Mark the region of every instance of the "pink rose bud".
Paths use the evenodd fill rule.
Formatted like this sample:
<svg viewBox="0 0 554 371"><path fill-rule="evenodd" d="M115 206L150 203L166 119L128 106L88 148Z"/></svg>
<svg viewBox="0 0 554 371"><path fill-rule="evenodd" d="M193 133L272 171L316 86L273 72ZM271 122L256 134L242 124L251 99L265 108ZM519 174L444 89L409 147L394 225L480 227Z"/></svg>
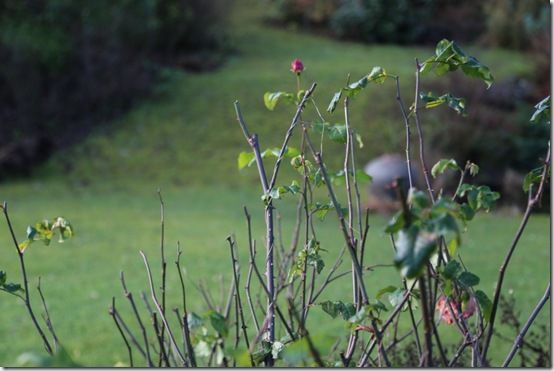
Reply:
<svg viewBox="0 0 554 371"><path fill-rule="evenodd" d="M295 73L300 74L304 69L304 67L302 61L299 59L295 59L291 64L291 71Z"/></svg>

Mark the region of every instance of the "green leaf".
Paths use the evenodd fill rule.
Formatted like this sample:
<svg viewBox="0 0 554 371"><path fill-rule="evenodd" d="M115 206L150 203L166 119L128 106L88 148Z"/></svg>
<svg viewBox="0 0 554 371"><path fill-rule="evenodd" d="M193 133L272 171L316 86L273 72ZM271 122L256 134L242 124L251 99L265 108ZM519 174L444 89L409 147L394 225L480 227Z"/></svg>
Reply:
<svg viewBox="0 0 554 371"><path fill-rule="evenodd" d="M8 283L1 286L8 292L13 293L20 292L24 292L24 290L20 284L12 283Z"/></svg>
<svg viewBox="0 0 554 371"><path fill-rule="evenodd" d="M222 337L226 337L228 333L228 325L223 315L215 311L212 310L207 313L209 319L212 326Z"/></svg>
<svg viewBox="0 0 554 371"><path fill-rule="evenodd" d="M28 238L17 245L22 252L34 241L41 241L48 246L57 231L59 237L58 242L62 243L66 240L74 236L74 231L72 226L69 221L62 217L55 217L52 222L46 219L36 223L34 226L28 226L26 232Z"/></svg>
<svg viewBox="0 0 554 371"><path fill-rule="evenodd" d="M385 294L387 293L391 293L398 289L397 288L397 287L390 285L379 290L376 295L376 298L379 299Z"/></svg>
<svg viewBox="0 0 554 371"><path fill-rule="evenodd" d="M408 204L416 208L423 209L429 207L431 204L429 199L426 193L422 191L419 191L412 187L409 191L408 198Z"/></svg>
<svg viewBox="0 0 554 371"><path fill-rule="evenodd" d="M458 238L454 238L448 243L447 248L450 255L451 256L455 256L459 246Z"/></svg>
<svg viewBox="0 0 554 371"><path fill-rule="evenodd" d="M478 285L480 281L479 277L474 274L470 272L465 271L460 274L457 279L460 284L465 287L470 287Z"/></svg>
<svg viewBox="0 0 554 371"><path fill-rule="evenodd" d="M488 67L482 64L474 57L470 56L467 62L461 64L461 68L464 74L468 76L480 79L486 83L488 89L494 83L494 79Z"/></svg>
<svg viewBox="0 0 554 371"><path fill-rule="evenodd" d="M29 245L34 241L32 240L27 239L18 244L18 247L21 252L24 252Z"/></svg>
<svg viewBox="0 0 554 371"><path fill-rule="evenodd" d="M434 108L441 105L445 103L452 109L456 111L458 114L465 115L467 114L466 109L466 103L464 98L455 97L448 93L441 96L437 96L430 92L425 93L420 91L420 98L425 104L425 108L429 109Z"/></svg>
<svg viewBox="0 0 554 371"><path fill-rule="evenodd" d="M310 239L305 247L299 251L293 265L292 266L289 275L289 282L292 282L295 276L301 275L305 270L305 266L313 266L318 274L322 271L325 265L324 261L319 254L320 250L322 250L320 247L320 243L314 239Z"/></svg>
<svg viewBox="0 0 554 371"><path fill-rule="evenodd" d="M61 346L52 356L40 354L32 352L27 352L19 355L16 361L16 367L31 368L78 368L84 366L74 361L66 350Z"/></svg>
<svg viewBox="0 0 554 371"><path fill-rule="evenodd" d="M361 169L357 169L355 173L356 177L356 181L360 184L362 184L367 183L372 181L372 177L366 173ZM334 185L339 185L345 184L345 175L344 170L339 170L337 173L329 175L332 181ZM349 171L349 175L351 179L353 179L355 174L351 171Z"/></svg>
<svg viewBox="0 0 554 371"><path fill-rule="evenodd" d="M532 185L540 183L542 176L543 169L544 168L540 167L532 170L525 176L522 187L524 192L528 193Z"/></svg>
<svg viewBox="0 0 554 371"><path fill-rule="evenodd" d="M195 313L194 312L190 312L189 314L188 312L187 321L188 325L191 330L201 327L203 324L203 319Z"/></svg>
<svg viewBox="0 0 554 371"><path fill-rule="evenodd" d="M357 133L355 133L355 138L358 143L360 149L364 147L364 145L361 135Z"/></svg>
<svg viewBox="0 0 554 371"><path fill-rule="evenodd" d="M305 337L297 340L293 342L284 349L281 353L281 357L285 363L290 365L297 366L309 363L311 359L311 355L308 344Z"/></svg>
<svg viewBox="0 0 554 371"><path fill-rule="evenodd" d="M469 169L469 172L471 176L476 176L479 172L480 169L478 165L470 162L468 165Z"/></svg>
<svg viewBox="0 0 554 371"><path fill-rule="evenodd" d="M460 170L460 167L459 167L454 159L440 159L432 168L431 173L434 178L435 178L440 174L445 173L443 172L447 169L457 170Z"/></svg>
<svg viewBox="0 0 554 371"><path fill-rule="evenodd" d="M475 295L475 296L483 314L484 317L487 322L490 318L491 313L492 309L492 303L488 296L482 291L480 290L476 290Z"/></svg>
<svg viewBox="0 0 554 371"><path fill-rule="evenodd" d="M280 101L291 104L295 104L295 95L291 93L285 92L266 92L264 95L264 103L267 109L271 110L272 112Z"/></svg>
<svg viewBox="0 0 554 371"><path fill-rule="evenodd" d="M299 155L300 155L300 151L297 148L291 147L290 146L285 149L285 153L284 154L286 157L293 158Z"/></svg>
<svg viewBox="0 0 554 371"><path fill-rule="evenodd" d="M368 82L368 76L364 76L359 80L355 82L348 85L347 87L343 88L343 92L349 97L354 97L360 93L362 89L366 87Z"/></svg>
<svg viewBox="0 0 554 371"><path fill-rule="evenodd" d="M212 354L212 350L210 345L205 341L204 340L200 340L194 347L194 353L195 353L197 357L208 357Z"/></svg>
<svg viewBox="0 0 554 371"><path fill-rule="evenodd" d="M436 75L441 76L448 72L455 71L459 69L467 76L480 79L486 83L488 89L493 84L494 79L488 67L483 64L474 57L469 55L458 46L455 42L444 39L436 45L435 55L427 59L421 66L420 71L423 73L434 71Z"/></svg>
<svg viewBox="0 0 554 371"><path fill-rule="evenodd" d="M347 143L347 133L345 124L336 124L332 125L326 122L324 123L314 123L312 127L313 127L314 131L320 134L322 133L326 135L330 140L343 144Z"/></svg>
<svg viewBox="0 0 554 371"><path fill-rule="evenodd" d="M52 226L52 231L58 230L59 232L59 236L58 243L62 243L66 240L74 236L74 232L72 227L68 220L62 217L57 217L54 222Z"/></svg>
<svg viewBox="0 0 554 371"><path fill-rule="evenodd" d="M384 83L387 77L386 71L381 67L379 66L375 66L371 71L368 76L368 81L377 83L381 84Z"/></svg>
<svg viewBox="0 0 554 371"><path fill-rule="evenodd" d="M477 189L478 192L477 197L477 208L482 210L489 211L494 204L500 197L500 193L494 192L487 186L479 186Z"/></svg>
<svg viewBox="0 0 554 371"><path fill-rule="evenodd" d="M341 91L335 93L327 109L327 111L331 113L335 110L338 103L342 95L342 90L339 90Z"/></svg>
<svg viewBox="0 0 554 371"><path fill-rule="evenodd" d="M457 194L461 197L467 196L468 206L475 212L482 210L489 211L494 204L500 197L500 193L492 191L489 186L476 186L463 183L460 187ZM468 210L463 210L461 211L465 212Z"/></svg>
<svg viewBox="0 0 554 371"><path fill-rule="evenodd" d="M425 232L420 231L416 225L411 225L409 228L401 230L398 234L396 245L397 249L394 261L396 265L400 270L403 277L412 278L419 276L424 266L426 265L436 246L435 240L436 236L431 235Z"/></svg>
<svg viewBox="0 0 554 371"><path fill-rule="evenodd" d="M315 215L321 220L323 221L328 212L329 212L333 207L332 203L323 204L317 201L311 211Z"/></svg>
<svg viewBox="0 0 554 371"><path fill-rule="evenodd" d="M459 262L455 260L450 260L444 267L442 273L443 277L449 280L452 280L456 278L458 274L462 269L462 268Z"/></svg>
<svg viewBox="0 0 554 371"><path fill-rule="evenodd" d="M455 219L451 214L445 213L434 218L430 220L428 224L430 225L432 232L438 236L446 237L449 233L454 233L458 239L460 232L458 226Z"/></svg>
<svg viewBox="0 0 554 371"><path fill-rule="evenodd" d="M385 70L381 67L377 66L372 69L370 73L362 78L355 82L350 84L334 94L333 97L328 106L327 111L333 113L343 93L348 97L354 97L360 93L362 89L363 89L367 86L368 82L372 82L380 84L384 83L384 82L388 76ZM362 146L360 144L360 149Z"/></svg>
<svg viewBox="0 0 554 371"><path fill-rule="evenodd" d="M395 233L399 231L403 228L404 228L405 223L405 219L404 214L401 210L394 215L388 223L385 229L385 233Z"/></svg>
<svg viewBox="0 0 554 371"><path fill-rule="evenodd" d="M354 305L350 303L345 303L341 301L326 301L319 304L323 310L333 318L336 318L340 314L344 320L347 320L357 313Z"/></svg>
<svg viewBox="0 0 554 371"><path fill-rule="evenodd" d="M372 182L373 178L371 176L361 169L357 169L356 172L356 179L358 183L368 183Z"/></svg>
<svg viewBox="0 0 554 371"><path fill-rule="evenodd" d="M257 365L265 360L272 352L272 347L270 342L263 340L258 343L256 348L252 354L252 358L255 364ZM241 359L242 363L237 366L242 367L246 367L251 366L250 361L250 357L247 349L244 353L244 360Z"/></svg>
<svg viewBox="0 0 554 371"><path fill-rule="evenodd" d="M357 324L362 322L366 317L367 319L370 309L368 305L367 305L365 306L364 306L352 316L348 319L349 322Z"/></svg>
<svg viewBox="0 0 554 371"><path fill-rule="evenodd" d="M38 233L36 229L34 227L30 226L28 226L26 231L27 239L32 240L33 240Z"/></svg>
<svg viewBox="0 0 554 371"><path fill-rule="evenodd" d="M388 295L388 298L389 302L393 308L396 308L404 299L404 298L406 291L407 290L399 288L395 290L395 291Z"/></svg>
<svg viewBox="0 0 554 371"><path fill-rule="evenodd" d="M340 312L340 307L344 304L340 301L336 301L332 302L330 301L326 301L319 304L322 307L323 311L330 315L332 318L336 318L337 316Z"/></svg>
<svg viewBox="0 0 554 371"><path fill-rule="evenodd" d="M292 194L296 194L300 192L301 189L299 183L295 180L293 180L290 186L285 186L289 193L290 192Z"/></svg>
<svg viewBox="0 0 554 371"><path fill-rule="evenodd" d="M536 124L550 124L550 110L551 98L552 97L548 96L534 106L535 110L530 120L531 123Z"/></svg>
<svg viewBox="0 0 554 371"><path fill-rule="evenodd" d="M307 259L307 265L309 266L313 266L316 270L317 274L320 274L323 269L325 265L324 261L320 255L316 253L314 254L308 254Z"/></svg>
<svg viewBox="0 0 554 371"><path fill-rule="evenodd" d="M249 166L255 162L255 156L253 152L241 152L238 157L238 169L240 170L248 166Z"/></svg>
<svg viewBox="0 0 554 371"><path fill-rule="evenodd" d="M272 357L273 359L277 359L279 358L279 354L284 348L285 350L285 345L282 343L278 341L275 341L272 346L272 352L271 350Z"/></svg>

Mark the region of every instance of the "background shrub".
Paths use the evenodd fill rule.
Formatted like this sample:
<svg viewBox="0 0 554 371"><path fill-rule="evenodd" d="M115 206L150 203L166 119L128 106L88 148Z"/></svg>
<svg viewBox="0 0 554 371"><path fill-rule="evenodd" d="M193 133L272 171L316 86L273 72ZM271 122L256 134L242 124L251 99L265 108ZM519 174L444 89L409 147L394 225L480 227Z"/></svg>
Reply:
<svg viewBox="0 0 554 371"><path fill-rule="evenodd" d="M6 0L0 6L0 57L3 63L0 73L0 118L4 124L0 129L0 147L13 141L24 147L22 151L37 159L44 157L52 147L59 147L79 138L103 121L126 110L138 98L147 94L158 75L159 67L164 64L172 64L200 71L219 64L222 41L220 30L224 23L225 9L229 6L229 2L184 1L180 0L158 1L141 0L137 1L124 0L115 2L107 0L91 1L44 0L40 1L24 1ZM6 173L11 168L17 168L2 163L0 154L0 173ZM21 156L10 153L5 156L21 162ZM4 152L18 152L17 148L7 147Z"/></svg>

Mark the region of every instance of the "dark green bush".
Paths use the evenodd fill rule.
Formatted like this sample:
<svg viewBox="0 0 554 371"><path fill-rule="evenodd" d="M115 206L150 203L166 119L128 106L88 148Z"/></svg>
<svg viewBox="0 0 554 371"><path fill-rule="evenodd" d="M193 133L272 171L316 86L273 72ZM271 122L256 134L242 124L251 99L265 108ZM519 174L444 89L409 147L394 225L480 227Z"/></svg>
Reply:
<svg viewBox="0 0 554 371"><path fill-rule="evenodd" d="M273 19L281 23L292 24L315 31L327 33L335 37L370 43L435 44L441 36L463 42L485 42L489 45L517 49L530 49L537 34L549 29L550 9L546 1L538 0L491 0L487 1L477 0L456 1L451 0L275 0L273 9Z"/></svg>
<svg viewBox="0 0 554 371"><path fill-rule="evenodd" d="M385 0L368 0L364 1L346 1L340 6L330 19L330 27L333 33L341 38L356 39L366 42L391 42L405 44L420 41L426 30L426 25L431 17L436 4L435 0L401 0L392 2Z"/></svg>
<svg viewBox="0 0 554 371"><path fill-rule="evenodd" d="M2 61L0 72L0 118L3 123L0 128L0 146L33 138L34 142L49 142L49 147L59 146L78 138L100 123L125 110L138 98L145 96L156 79L159 66L163 64L177 65L201 70L213 66L214 62L205 56L210 53L218 52L222 46L221 29L229 2L220 1L182 0L94 0L52 0L30 1L7 0L0 3L0 57ZM5 171L0 155L0 175ZM194 58L200 54L203 58Z"/></svg>
<svg viewBox="0 0 554 371"><path fill-rule="evenodd" d="M272 19L280 23L291 24L317 31L322 31L336 37L370 43L374 42L407 44L416 43L436 43L440 37L446 37L466 42L475 40L484 32L485 24L482 2L478 0L469 0L462 3L451 0L401 0L397 1L377 0L278 0L274 2Z"/></svg>

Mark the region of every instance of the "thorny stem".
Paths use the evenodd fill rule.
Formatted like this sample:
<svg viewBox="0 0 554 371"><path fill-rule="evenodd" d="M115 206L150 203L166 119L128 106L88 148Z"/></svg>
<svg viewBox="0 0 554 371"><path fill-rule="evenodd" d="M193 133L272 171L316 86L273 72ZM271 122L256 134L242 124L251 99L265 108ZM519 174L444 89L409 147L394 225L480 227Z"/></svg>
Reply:
<svg viewBox="0 0 554 371"><path fill-rule="evenodd" d="M422 314L423 318L424 328L424 333L425 347L423 357L423 367L433 367L432 350L432 335L433 331L431 323L432 319L432 309L430 312L429 304L427 300L427 294L428 294L425 282L425 277L420 277L418 280L419 284L421 299Z"/></svg>
<svg viewBox="0 0 554 371"><path fill-rule="evenodd" d="M247 141L253 149L264 194L268 194L275 184L282 160L287 149L287 145L296 126L306 102L310 97L316 86L314 82L309 90L305 93L299 105L286 134L276 162L273 169L273 174L270 182L268 182L263 163L256 134L250 135L243 117L241 113L239 103L235 101L235 110L237 115L237 119L242 129ZM274 304L276 297L274 283L274 263L273 258L274 254L273 207L271 199L265 208L266 230L266 250L267 254L266 263L267 288L269 293L266 315L270 318L268 330L268 342L273 343L275 339L275 321ZM273 365L273 359L268 357L267 363L268 367Z"/></svg>
<svg viewBox="0 0 554 371"><path fill-rule="evenodd" d="M275 185L282 160L285 154L287 147L289 141L292 136L293 131L297 124L300 118L303 109L306 103L314 91L317 85L316 83L313 83L309 89L305 93L300 103L298 104L296 112L293 118L285 136L284 142L280 150L278 157L274 166L273 173L269 185L269 189L272 189Z"/></svg>
<svg viewBox="0 0 554 371"><path fill-rule="evenodd" d="M188 356L192 367L196 367L196 363L194 351L190 335L190 331L188 323L188 313L186 301L186 291L184 283L183 275L181 270L180 261L180 257L182 253L180 248L180 244L178 241L177 256L175 263L178 273L181 286L182 297L183 303L183 324L182 324L184 339L186 350Z"/></svg>
<svg viewBox="0 0 554 371"><path fill-rule="evenodd" d="M406 155L406 161L408 173L409 185L410 189L413 188L413 181L411 165L410 146L411 141L410 134L410 125L409 118L406 111L405 106L401 97L400 90L399 76L395 76L396 84L396 99L400 107L404 121L405 125L406 137L406 145L405 149Z"/></svg>
<svg viewBox="0 0 554 371"><path fill-rule="evenodd" d="M342 258L344 254L345 250L345 247L343 247L340 253L333 266L329 272L324 282L323 283L315 293L312 298L310 305L317 300L317 299L330 282L332 282L332 276L338 267L342 262Z"/></svg>
<svg viewBox="0 0 554 371"><path fill-rule="evenodd" d="M187 364L185 358L179 349L176 343L175 339L160 305L157 298L155 293L153 280L148 261L144 253L141 251L139 252L143 259L147 273L147 277L149 282L151 294L152 299L157 309L159 314L171 340L171 342L181 362L185 365Z"/></svg>
<svg viewBox="0 0 554 371"><path fill-rule="evenodd" d="M113 310L113 314L121 326L122 329L126 332L129 337L131 341L144 358L146 359L146 354L139 343L136 338L130 330L121 316L120 316L118 311L114 308ZM110 312L110 315L112 315L112 312Z"/></svg>
<svg viewBox="0 0 554 371"><path fill-rule="evenodd" d="M299 323L300 323L300 332L303 338L305 338L310 352L316 363L318 367L325 367L325 365L309 334L308 330L305 328L304 324L300 318L298 312L295 310L294 305L292 298L289 298L289 307Z"/></svg>
<svg viewBox="0 0 554 371"><path fill-rule="evenodd" d="M129 300L135 316L139 325L143 338L145 344L146 356L149 368L154 366L151 358L148 341L147 333L137 309L132 293L128 291L126 285L123 270L120 273L120 279L124 292L125 297Z"/></svg>
<svg viewBox="0 0 554 371"><path fill-rule="evenodd" d="M25 297L24 302L30 317L42 340L44 344L46 350L50 355L54 354L52 348L45 334L39 324L33 311L30 299L28 283L28 279L26 270L23 251L20 250L18 244L9 216L8 211L8 206L6 202L3 202L2 208L15 248L17 252L20 264L24 287L24 293Z"/></svg>
<svg viewBox="0 0 554 371"><path fill-rule="evenodd" d="M130 363L130 367L134 367L133 359L132 354L132 350L130 345L115 315L115 297L112 297L112 305L109 309L109 313L112 317L116 326L117 327L120 334L123 339L127 349L129 357Z"/></svg>
<svg viewBox="0 0 554 371"><path fill-rule="evenodd" d="M235 291L236 299L236 303L237 307L240 317L241 326L246 346L249 350L250 346L247 331L246 320L245 322L242 304L240 294L240 290L238 290L239 285L238 270L238 261L235 256L234 252L234 248L236 244L233 237L229 236L227 239L228 243L229 241L231 257L233 268L233 275L235 287L237 288ZM254 361L252 356L250 353L250 360L253 367L254 365Z"/></svg>
<svg viewBox="0 0 554 371"><path fill-rule="evenodd" d="M306 135L307 143L321 171L335 210L339 219L339 225L342 232L350 254L358 279L363 302L364 304L368 304L369 300L363 280L363 274L356 255L355 248L351 243L342 210L338 202L322 159L320 153L316 152L306 131ZM305 132L306 128L304 128Z"/></svg>
<svg viewBox="0 0 554 371"><path fill-rule="evenodd" d="M198 284L193 283L193 285L201 295L209 309L218 311L217 310L211 300L206 289L203 284L199 279Z"/></svg>
<svg viewBox="0 0 554 371"><path fill-rule="evenodd" d="M303 191L301 197L304 206L305 220L304 256L304 262L301 274L301 312L300 319L301 323L298 325L302 328L305 324L307 313L307 298L306 279L308 264L309 235L310 217L308 195L308 176L307 167L305 161L305 133L302 131L301 148L301 154L303 173Z"/></svg>
<svg viewBox="0 0 554 371"><path fill-rule="evenodd" d="M37 290L39 293L40 298L43 306L44 312L43 318L54 340L55 351L56 349L56 352L59 346L59 341L50 317L44 296L42 291L41 284L41 278L39 275L38 279Z"/></svg>
<svg viewBox="0 0 554 371"><path fill-rule="evenodd" d="M402 300L395 308L389 317L385 322L381 328L380 333L384 333L388 327L401 312L401 310L408 300L409 300L411 293L417 282L413 282L410 288L406 292ZM373 349L377 343L380 343L380 339L375 335L371 338L358 363L358 367L365 367L365 366L369 360L369 358Z"/></svg>
<svg viewBox="0 0 554 371"><path fill-rule="evenodd" d="M161 331L158 322L156 313L152 313L151 319L155 334L157 341L158 339L159 351L159 356L158 367L162 367L162 362L165 362L166 367L170 367L169 361L166 350L165 349L164 342L161 336Z"/></svg>
<svg viewBox="0 0 554 371"><path fill-rule="evenodd" d="M489 348L493 333L495 320L501 292L503 282L505 273L513 253L525 229L532 211L540 199L543 193L545 183L547 179L547 174L550 162L551 152L550 142L548 148L544 162L541 177L537 191L533 197L532 194L532 186L529 192L529 200L523 217L515 236L500 268L492 306L488 330L483 345L482 359L486 360L487 353Z"/></svg>
<svg viewBox="0 0 554 371"><path fill-rule="evenodd" d="M413 331L414 332L416 345L418 350L418 354L421 359L422 354L422 350L420 338L414 314L412 305L411 300L408 300L408 305L409 313ZM390 237L393 248L396 253L396 249L397 251L396 244L394 238L394 237L391 233ZM403 279L403 285L406 291L408 289L406 281L406 279Z"/></svg>
<svg viewBox="0 0 554 371"><path fill-rule="evenodd" d="M250 260L252 263L253 270L260 283L260 285L264 290L269 299L270 293L255 262L255 254L256 250L255 245L252 241L251 221L251 217L246 207L244 207L245 216L247 220L248 231L249 241L249 248ZM293 339L295 338L294 334L291 328L287 322L278 305L276 303L275 308L277 313L286 329L288 335ZM261 337L261 331L266 331L268 322L267 315L258 333ZM252 344L253 346L258 340L254 340Z"/></svg>
<svg viewBox="0 0 554 371"><path fill-rule="evenodd" d="M448 364L448 367L452 367L462 354L466 347L471 344L471 341L467 340L467 337L462 343L461 345L457 350L453 357Z"/></svg>
<svg viewBox="0 0 554 371"><path fill-rule="evenodd" d="M157 191L159 197L160 207L160 245L161 267L161 288L160 286L161 294L161 307L165 317L166 303L166 267L167 263L165 257L165 207L161 191L159 188ZM164 340L164 327L162 325L160 336L163 343Z"/></svg>
<svg viewBox="0 0 554 371"><path fill-rule="evenodd" d="M513 358L522 345L524 337L545 304L549 300L551 293L551 285L550 282L543 296L537 304L524 326L516 338L510 351L507 357L502 365L503 368L508 367Z"/></svg>
<svg viewBox="0 0 554 371"><path fill-rule="evenodd" d="M349 164L351 155L353 156L351 143L352 138L349 121L349 100L347 96L344 100L344 113L346 134L345 155L343 170L345 178L345 182L348 210L348 232L351 246L356 247L353 225L353 207L352 196L349 172L350 168ZM352 357L357 343L359 333L357 330L350 334L347 349L344 356L347 366ZM352 264L352 278L353 300L357 310L360 309L357 277L353 261ZM352 168L354 173L355 171L354 166Z"/></svg>
<svg viewBox="0 0 554 371"><path fill-rule="evenodd" d="M266 274L268 294L267 308L266 315L269 319L268 327L267 331L268 335L268 342L273 343L275 339L275 320L274 305L275 299L274 276L274 266L273 262L274 250L274 237L273 224L274 220L273 215L273 204L271 199L265 207L266 237ZM256 162L263 191L266 195L271 191L268 182L256 134L250 136L246 125L243 119L238 102L235 102L235 109L237 114L237 118L245 136L255 155ZM274 362L272 357L267 357L266 366L272 366Z"/></svg>
<svg viewBox="0 0 554 371"><path fill-rule="evenodd" d="M459 191L460 190L468 170L469 170L470 163L471 162L467 161L465 166L463 170L460 171L460 176L458 184L456 189L453 195L452 196L451 200L454 201L458 195Z"/></svg>
<svg viewBox="0 0 554 371"><path fill-rule="evenodd" d="M251 313L255 328L258 333L260 329L258 321L255 310L253 304L251 294L251 289L250 287L251 279L254 267L253 266L254 263L250 258L249 263L249 268L247 276L245 289L246 293L247 302Z"/></svg>
<svg viewBox="0 0 554 371"><path fill-rule="evenodd" d="M425 161L423 132L420 124L419 115L418 105L419 99L420 75L420 64L416 58L416 76L415 87L414 110L414 114L416 126L418 132L419 144L419 149L420 163L426 184L428 192L430 196L432 203L434 203L435 199L429 176L429 172Z"/></svg>

